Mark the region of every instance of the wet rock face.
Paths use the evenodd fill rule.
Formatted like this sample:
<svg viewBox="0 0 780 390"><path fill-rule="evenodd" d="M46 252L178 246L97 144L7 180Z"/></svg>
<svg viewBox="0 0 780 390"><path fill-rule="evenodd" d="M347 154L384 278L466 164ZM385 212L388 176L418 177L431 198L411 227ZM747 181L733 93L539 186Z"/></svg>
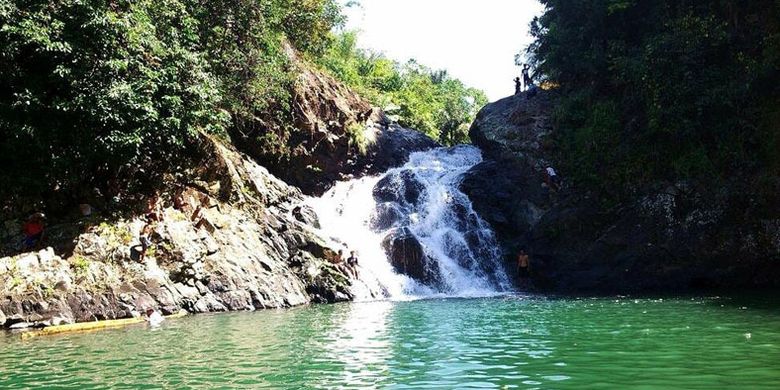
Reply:
<svg viewBox="0 0 780 390"><path fill-rule="evenodd" d="M376 174L384 172L391 168L397 167L404 164L412 153L426 150L441 146L426 135L415 130L403 128L394 124L389 123L383 118L379 123L383 124L380 131L376 133L376 142L370 146L366 155L356 160L358 170L366 174Z"/></svg>
<svg viewBox="0 0 780 390"><path fill-rule="evenodd" d="M373 198L379 202L393 202L406 205L412 205L417 204L424 189L423 184L418 181L412 171L404 170L403 171L391 173L379 181L374 188L373 193Z"/></svg>
<svg viewBox="0 0 780 390"><path fill-rule="evenodd" d="M333 252L312 227L317 218L303 203L301 192L271 175L263 168L226 146L211 142L205 155L212 160L201 165L204 171L195 173L203 182L195 187L186 187L163 202L160 220L152 225L151 246L141 262L139 237L146 222L139 217L96 225L77 236L72 254L66 258L50 249L0 259L0 309L2 325L34 326L129 317L132 312L154 307L169 315L182 309L192 312L202 312L286 307L313 302L332 302L351 299L350 281L340 270L331 268L326 258Z"/></svg>
<svg viewBox="0 0 780 390"><path fill-rule="evenodd" d="M371 218L370 227L373 231L384 231L389 229L394 226L406 224L408 220L407 214L403 211L399 205L389 202L387 202L378 204L376 209Z"/></svg>
<svg viewBox="0 0 780 390"><path fill-rule="evenodd" d="M399 273L404 274L428 286L437 286L441 284L441 279L438 264L426 255L421 244L407 228L402 228L393 231L383 240L382 245L386 252L394 269Z"/></svg>
<svg viewBox="0 0 780 390"><path fill-rule="evenodd" d="M541 186L541 179L532 168L520 161L509 159L505 159L501 161L489 160L475 166L465 174L460 188L470 199L476 212L491 225L499 240L505 246L503 251L508 254L528 245L530 232L550 205L551 198L548 189Z"/></svg>

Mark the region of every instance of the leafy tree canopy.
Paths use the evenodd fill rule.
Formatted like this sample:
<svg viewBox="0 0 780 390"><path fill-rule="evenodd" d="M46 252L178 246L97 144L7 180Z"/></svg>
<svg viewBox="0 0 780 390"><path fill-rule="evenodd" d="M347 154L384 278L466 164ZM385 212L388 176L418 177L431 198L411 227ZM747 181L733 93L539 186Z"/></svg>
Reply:
<svg viewBox="0 0 780 390"><path fill-rule="evenodd" d="M328 71L367 98L395 116L401 125L419 130L446 145L451 145L468 142L468 130L479 109L487 103L487 98L482 91L465 86L462 82L449 76L446 71L435 71L412 60L405 63L397 63L376 52L356 48L357 36L355 32L343 32L333 36L334 43L319 61Z"/></svg>
<svg viewBox="0 0 780 390"><path fill-rule="evenodd" d="M712 183L737 177L778 177L780 136L780 3L772 0L741 2L715 0L699 1L591 0L585 1L541 0L547 11L530 25L536 39L528 51L539 73L561 88L563 98L555 116L558 129L557 143L565 170L581 183L618 196L649 182L695 180Z"/></svg>
<svg viewBox="0 0 780 390"><path fill-rule="evenodd" d="M281 46L285 38L302 51L318 56L330 46L330 30L343 21L335 0L159 0L153 1L1 0L0 5L0 137L4 140L0 145L0 195L22 195L35 198L48 194L120 181L129 186L133 173L147 168L147 172L163 172L181 159L173 158L184 150L197 132L223 133L228 129L283 121L289 110L289 85L294 79Z"/></svg>

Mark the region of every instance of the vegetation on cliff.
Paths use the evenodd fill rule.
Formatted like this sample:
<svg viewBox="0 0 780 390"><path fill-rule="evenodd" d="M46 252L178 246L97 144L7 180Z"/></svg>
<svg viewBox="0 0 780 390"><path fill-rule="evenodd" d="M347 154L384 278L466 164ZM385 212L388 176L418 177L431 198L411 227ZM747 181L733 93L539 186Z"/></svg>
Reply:
<svg viewBox="0 0 780 390"><path fill-rule="evenodd" d="M403 126L420 130L445 145L453 145L468 142L468 130L479 109L487 103L487 98L481 90L467 87L459 80L453 78L443 70L433 70L412 60L405 63L400 63L390 60L380 53L369 50L365 50L357 48L357 34L353 32L343 32L334 36L334 41L319 62L339 79L375 104L396 115L399 123Z"/></svg>
<svg viewBox="0 0 780 390"><path fill-rule="evenodd" d="M285 37L302 50L317 53L327 47L329 30L340 21L337 5L331 0L281 1L271 0L231 2L175 0L131 2L35 1L0 2L0 126L3 192L38 194L53 190L82 188L132 176L132 172L154 161L158 172L178 162L175 158L193 139L198 130L223 134L231 125L240 128L283 117L291 75L280 46Z"/></svg>
<svg viewBox="0 0 780 390"><path fill-rule="evenodd" d="M619 198L649 183L687 181L715 184L737 178L758 183L751 189L772 192L773 185L760 186L777 180L780 163L777 152L780 142L780 8L776 1L726 2L717 0L703 1L670 1L608 0L581 1L541 0L547 11L530 25L535 41L528 50L540 76L561 86L561 101L555 117L557 130L555 137L563 170L577 182L613 198Z"/></svg>
<svg viewBox="0 0 780 390"><path fill-rule="evenodd" d="M85 189L97 188L106 196L117 190L142 191L184 163L200 131L253 144L253 151L263 150L276 161L294 153L299 141L310 134L294 135L300 122L296 116L296 83L300 83L298 54L290 54L290 46L310 62L320 62L335 70L335 59L346 38L333 35L332 30L343 22L340 6L335 0L272 0L206 1L182 0L102 2L65 0L0 0L0 139L0 199L25 198L58 198L60 204L84 200ZM387 80L398 82L390 89L377 88L377 72L363 72L367 66L378 71L387 60L366 57L357 74L333 73L378 102L380 93L401 107L401 121L437 137L440 125L446 129L439 138L448 143L463 141L462 132L483 96L464 87L460 82L420 66L392 67ZM328 126L329 132L331 118L321 118ZM362 54L351 48L350 55Z"/></svg>

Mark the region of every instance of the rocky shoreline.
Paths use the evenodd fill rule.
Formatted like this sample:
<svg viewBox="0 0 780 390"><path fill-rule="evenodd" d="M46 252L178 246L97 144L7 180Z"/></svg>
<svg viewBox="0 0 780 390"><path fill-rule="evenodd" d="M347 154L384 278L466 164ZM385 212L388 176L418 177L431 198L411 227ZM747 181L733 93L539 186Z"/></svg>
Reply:
<svg viewBox="0 0 780 390"><path fill-rule="evenodd" d="M144 220L138 217L109 222L80 221L88 227L76 237L72 253L60 256L51 248L0 259L0 324L9 327L33 327L94 320L125 318L148 307L158 308L166 315L183 309L193 313L286 307L315 302L330 302L351 300L350 279L327 261L334 253L324 239L315 233L316 217L304 204L301 192L271 175L267 170L229 147L209 138L210 162L200 176L204 180L183 190L183 197L194 200L202 210L195 222L185 210L175 208L171 199L163 199L160 220L154 224L152 251L141 262L134 251Z"/></svg>

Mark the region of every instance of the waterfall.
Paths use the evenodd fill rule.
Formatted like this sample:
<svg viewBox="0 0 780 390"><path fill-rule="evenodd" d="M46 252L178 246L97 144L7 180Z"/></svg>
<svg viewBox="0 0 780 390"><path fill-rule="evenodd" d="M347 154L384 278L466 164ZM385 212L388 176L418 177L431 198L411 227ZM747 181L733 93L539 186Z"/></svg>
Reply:
<svg viewBox="0 0 780 390"><path fill-rule="evenodd" d="M436 296L486 296L508 291L511 285L501 263L501 253L492 230L474 211L468 198L458 188L464 174L482 160L480 151L472 146L459 146L451 148L439 148L411 154L409 160L404 166L392 169L379 176L369 177L338 183L320 198L310 198L309 203L318 215L323 234L344 247L345 252L356 251L360 260L360 281L353 284L353 291L358 299L374 299L380 294L393 299L407 299Z"/></svg>

